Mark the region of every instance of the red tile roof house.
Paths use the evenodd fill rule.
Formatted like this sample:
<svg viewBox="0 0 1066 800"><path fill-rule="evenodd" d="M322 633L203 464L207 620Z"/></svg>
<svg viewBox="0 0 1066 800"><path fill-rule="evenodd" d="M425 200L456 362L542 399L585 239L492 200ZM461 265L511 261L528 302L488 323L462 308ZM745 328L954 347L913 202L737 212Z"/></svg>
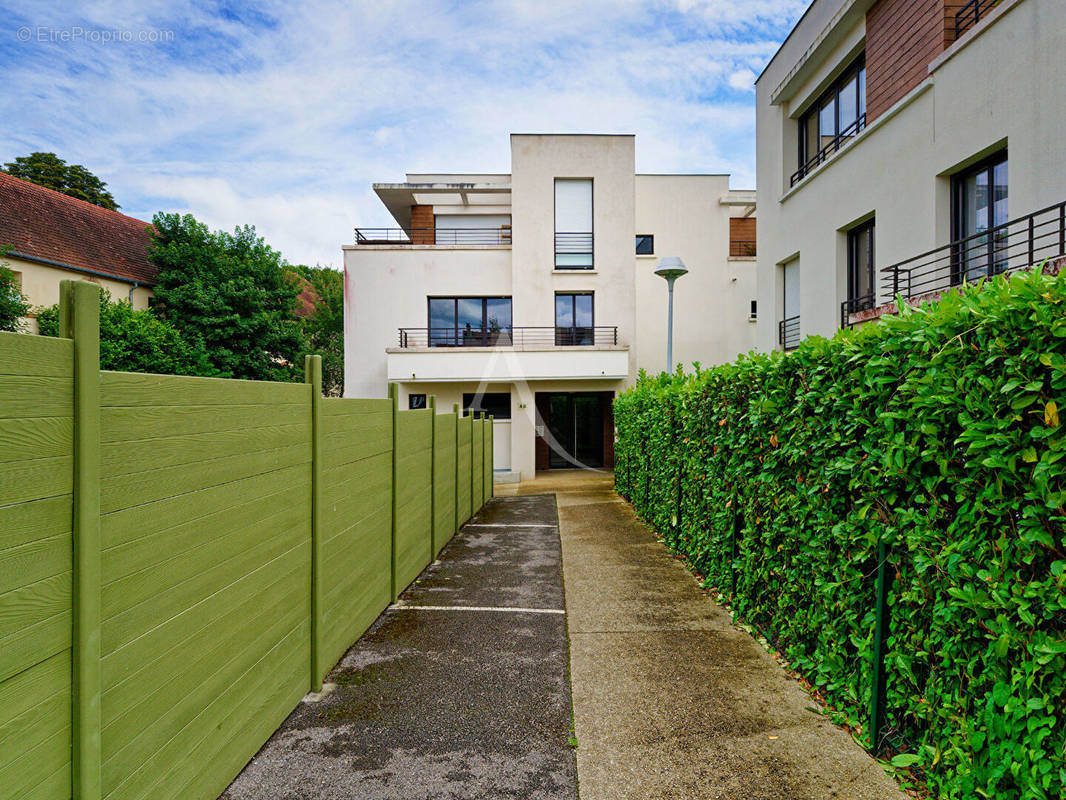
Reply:
<svg viewBox="0 0 1066 800"><path fill-rule="evenodd" d="M147 308L158 274L158 269L147 260L147 248L150 242L150 223L109 210L0 172L0 264L14 271L32 307L49 306L59 302L59 282L64 279L88 280L105 288L115 300L128 299L135 308ZM308 282L300 278L302 291L297 304L297 313L302 316L311 313L319 299ZM36 324L31 318L28 330L35 333Z"/></svg>

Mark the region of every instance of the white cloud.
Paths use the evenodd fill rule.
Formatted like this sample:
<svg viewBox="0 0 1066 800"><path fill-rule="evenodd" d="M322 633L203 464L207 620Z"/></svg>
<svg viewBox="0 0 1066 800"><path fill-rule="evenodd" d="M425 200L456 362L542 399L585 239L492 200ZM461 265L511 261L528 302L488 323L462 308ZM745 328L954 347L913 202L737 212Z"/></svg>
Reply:
<svg viewBox="0 0 1066 800"><path fill-rule="evenodd" d="M0 160L43 148L89 167L107 181L126 212L147 218L156 210L189 211L216 228L251 223L292 261L340 264L340 246L352 240L352 226L391 224L369 184L400 179L406 171L508 171L508 132L586 131L637 133L638 170L732 172L735 186L754 186L754 109L749 92L756 70L768 60L804 5L800 0L593 0L577 3L554 0L478 0L460 5L417 2L270 2L220 15L197 3L112 2L83 3L76 13L68 4L46 3L32 12L14 8L6 15L17 25L174 30L175 42L160 49L121 43L96 46L0 43L1 113L20 122L0 133Z"/></svg>

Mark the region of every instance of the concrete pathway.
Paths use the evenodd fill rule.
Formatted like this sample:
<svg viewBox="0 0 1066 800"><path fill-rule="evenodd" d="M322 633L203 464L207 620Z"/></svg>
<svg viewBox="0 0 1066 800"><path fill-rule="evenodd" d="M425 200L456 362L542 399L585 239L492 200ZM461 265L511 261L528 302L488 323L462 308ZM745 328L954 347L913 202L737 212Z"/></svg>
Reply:
<svg viewBox="0 0 1066 800"><path fill-rule="evenodd" d="M222 800L315 800L469 798L528 798L532 800L573 800L577 795L574 753L570 745L571 704L556 505L551 495L490 502L441 555L345 656L327 680L337 684L336 691L317 703L303 702L230 786Z"/></svg>
<svg viewBox="0 0 1066 800"><path fill-rule="evenodd" d="M733 627L728 613L702 592L692 575L655 538L613 490L613 479L601 473L547 473L542 479L509 487L497 486L497 494L556 493L559 510L581 800L628 798L647 800L811 800L829 798L848 800L902 800L905 796L890 777L844 732L810 709L815 703L748 634Z"/></svg>

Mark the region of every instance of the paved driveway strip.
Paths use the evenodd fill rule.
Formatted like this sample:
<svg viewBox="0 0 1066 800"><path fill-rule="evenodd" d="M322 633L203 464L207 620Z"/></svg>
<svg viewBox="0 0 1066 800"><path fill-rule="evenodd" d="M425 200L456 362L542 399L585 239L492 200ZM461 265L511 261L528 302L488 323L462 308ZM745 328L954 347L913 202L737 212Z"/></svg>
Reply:
<svg viewBox="0 0 1066 800"><path fill-rule="evenodd" d="M578 768L582 800L652 799L661 800L906 800L899 788L847 734L810 709L815 703L748 634L732 626L729 614L706 595L683 565L658 541L613 490L611 476L574 473L536 479L517 491L557 491L569 630Z"/></svg>
<svg viewBox="0 0 1066 800"><path fill-rule="evenodd" d="M553 495L492 500L425 572L347 653L327 680L338 685L334 692L317 703L303 702L229 787L222 800L358 799L515 798L572 800L578 796L574 754L569 745L571 706L556 507Z"/></svg>

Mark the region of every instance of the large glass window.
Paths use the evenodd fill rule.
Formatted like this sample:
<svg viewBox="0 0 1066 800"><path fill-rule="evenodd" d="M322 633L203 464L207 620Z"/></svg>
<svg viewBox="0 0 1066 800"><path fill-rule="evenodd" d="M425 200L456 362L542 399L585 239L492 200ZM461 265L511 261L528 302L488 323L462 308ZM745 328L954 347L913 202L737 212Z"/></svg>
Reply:
<svg viewBox="0 0 1066 800"><path fill-rule="evenodd" d="M573 345L595 345L594 328L594 302L592 293L557 293L555 297L555 335L556 345L564 346Z"/></svg>
<svg viewBox="0 0 1066 800"><path fill-rule="evenodd" d="M512 323L512 299L508 297L434 297L428 299L428 339L430 346L495 346L510 342Z"/></svg>
<svg viewBox="0 0 1066 800"><path fill-rule="evenodd" d="M793 185L845 143L864 129L866 122L866 77L864 54L859 56L799 119L798 154L798 169L792 176L791 181Z"/></svg>
<svg viewBox="0 0 1066 800"><path fill-rule="evenodd" d="M1007 238L1008 231L1004 224L1008 222L1008 162L1005 150L956 175L953 180L953 240L960 240L955 252L954 282L969 281L1002 272L1008 268Z"/></svg>
<svg viewBox="0 0 1066 800"><path fill-rule="evenodd" d="M511 393L464 393L463 398L464 415L482 412L487 416L492 416L495 421L511 420Z"/></svg>
<svg viewBox="0 0 1066 800"><path fill-rule="evenodd" d="M555 269L592 269L593 263L593 181L589 179L555 179Z"/></svg>
<svg viewBox="0 0 1066 800"><path fill-rule="evenodd" d="M848 231L848 313L873 308L876 294L874 259L875 253L875 220L870 220Z"/></svg>

